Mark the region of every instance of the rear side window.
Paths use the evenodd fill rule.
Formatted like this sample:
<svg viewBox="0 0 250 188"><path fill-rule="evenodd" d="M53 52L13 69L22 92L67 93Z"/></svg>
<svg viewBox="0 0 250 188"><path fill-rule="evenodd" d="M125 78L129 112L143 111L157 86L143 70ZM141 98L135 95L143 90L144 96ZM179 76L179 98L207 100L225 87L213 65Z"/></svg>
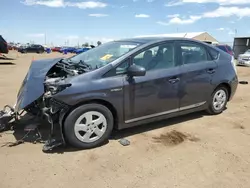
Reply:
<svg viewBox="0 0 250 188"><path fill-rule="evenodd" d="M191 42L182 42L184 43L180 43L181 50L182 54L182 63L185 64L190 64L203 62L208 60L208 55L205 47L199 44Z"/></svg>

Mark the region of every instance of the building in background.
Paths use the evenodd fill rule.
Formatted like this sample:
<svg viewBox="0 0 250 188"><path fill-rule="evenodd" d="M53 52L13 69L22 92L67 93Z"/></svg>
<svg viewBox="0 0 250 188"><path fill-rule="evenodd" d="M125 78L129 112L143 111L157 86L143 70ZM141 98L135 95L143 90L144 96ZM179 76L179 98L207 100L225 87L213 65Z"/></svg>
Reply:
<svg viewBox="0 0 250 188"><path fill-rule="evenodd" d="M250 36L246 36L242 37L236 37L234 38L233 49L235 57L236 58L238 58L239 55L245 53L249 48L250 50Z"/></svg>
<svg viewBox="0 0 250 188"><path fill-rule="evenodd" d="M205 42L211 44L217 44L219 43L213 36L206 32L192 32L188 33L179 33L165 34L149 35L145 35L135 36L138 37L173 37L188 38L197 40Z"/></svg>

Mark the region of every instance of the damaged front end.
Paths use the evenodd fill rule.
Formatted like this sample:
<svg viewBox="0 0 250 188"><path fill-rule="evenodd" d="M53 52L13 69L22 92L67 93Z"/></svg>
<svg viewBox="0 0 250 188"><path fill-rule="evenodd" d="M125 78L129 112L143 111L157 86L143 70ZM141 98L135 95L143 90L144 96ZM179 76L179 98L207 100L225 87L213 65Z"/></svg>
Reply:
<svg viewBox="0 0 250 188"><path fill-rule="evenodd" d="M10 129L10 124L20 119L23 112L20 113L20 111L24 111L30 114L35 118L39 120L44 119L50 124L50 135L43 148L43 151L48 151L54 148L65 144L62 127L63 119L65 115L71 107L61 101L56 100L53 96L71 86L70 79L71 78L89 71L92 69L83 62L73 62L68 59L56 58L58 59L39 60L33 61L17 95L17 99L16 103L13 107L6 105L3 110L0 111L0 131L4 131ZM59 127L59 136L56 131Z"/></svg>

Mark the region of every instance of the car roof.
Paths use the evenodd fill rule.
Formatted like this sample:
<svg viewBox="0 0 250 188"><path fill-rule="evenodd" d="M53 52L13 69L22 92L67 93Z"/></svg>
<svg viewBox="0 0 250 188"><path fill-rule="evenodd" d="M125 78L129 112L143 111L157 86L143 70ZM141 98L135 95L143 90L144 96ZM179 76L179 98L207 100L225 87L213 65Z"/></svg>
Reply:
<svg viewBox="0 0 250 188"><path fill-rule="evenodd" d="M225 44L220 44L215 46L219 46L230 47L229 45Z"/></svg>
<svg viewBox="0 0 250 188"><path fill-rule="evenodd" d="M170 40L177 40L192 41L201 42L193 39L190 39L178 37L134 37L136 38L131 38L116 40L114 41L121 42L132 42L144 44L148 43L161 42L167 41Z"/></svg>

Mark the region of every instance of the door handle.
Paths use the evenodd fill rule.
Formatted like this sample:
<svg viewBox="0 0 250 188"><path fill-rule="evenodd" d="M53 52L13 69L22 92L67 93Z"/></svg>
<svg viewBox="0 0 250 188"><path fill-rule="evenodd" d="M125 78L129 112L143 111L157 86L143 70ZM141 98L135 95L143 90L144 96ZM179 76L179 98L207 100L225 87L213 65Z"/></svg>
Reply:
<svg viewBox="0 0 250 188"><path fill-rule="evenodd" d="M211 68L207 70L207 73L211 74L215 73L215 69Z"/></svg>
<svg viewBox="0 0 250 188"><path fill-rule="evenodd" d="M180 81L180 78L172 78L168 80L169 82L169 83L173 84Z"/></svg>

